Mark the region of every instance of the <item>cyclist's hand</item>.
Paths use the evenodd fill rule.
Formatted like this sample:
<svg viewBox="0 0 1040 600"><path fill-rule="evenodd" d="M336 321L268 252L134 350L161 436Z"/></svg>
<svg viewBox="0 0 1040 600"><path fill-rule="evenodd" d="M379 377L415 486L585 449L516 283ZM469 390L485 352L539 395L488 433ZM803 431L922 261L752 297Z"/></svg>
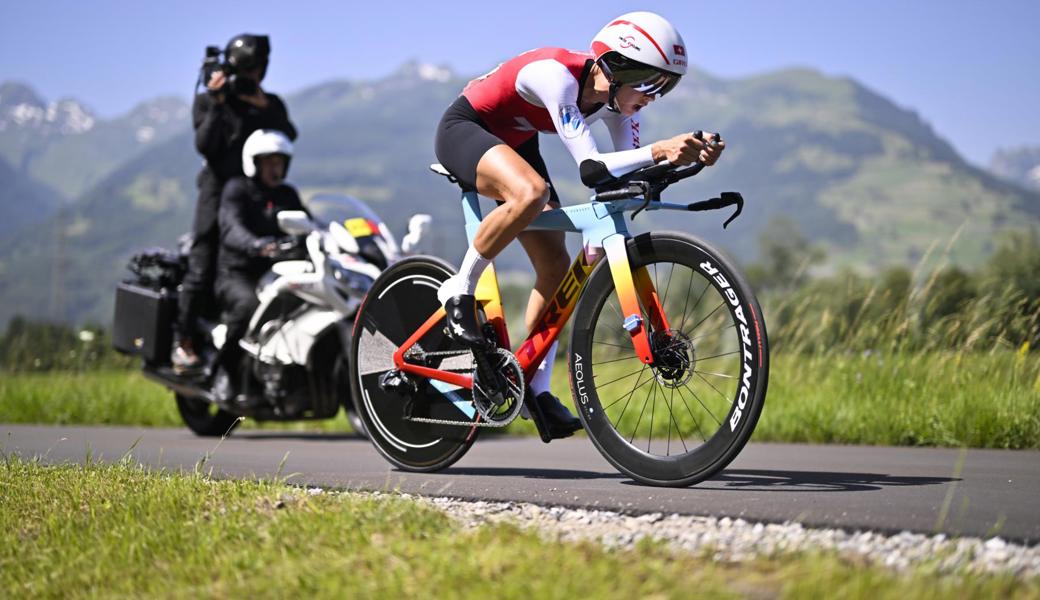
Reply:
<svg viewBox="0 0 1040 600"><path fill-rule="evenodd" d="M715 164L725 147L725 143L717 133L703 133L700 139L696 139L701 145L698 155L698 161L706 166L711 166Z"/></svg>
<svg viewBox="0 0 1040 600"><path fill-rule="evenodd" d="M689 165L698 160L698 155L706 145L689 133L679 135L669 139L658 141L651 146L651 150L654 160L658 163L666 161L674 165L683 166Z"/></svg>

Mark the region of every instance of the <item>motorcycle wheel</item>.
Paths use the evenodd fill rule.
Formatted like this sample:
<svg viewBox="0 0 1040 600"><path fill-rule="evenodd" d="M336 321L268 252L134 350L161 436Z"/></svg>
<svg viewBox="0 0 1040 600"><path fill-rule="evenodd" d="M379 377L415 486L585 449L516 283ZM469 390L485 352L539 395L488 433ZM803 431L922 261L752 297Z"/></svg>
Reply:
<svg viewBox="0 0 1040 600"><path fill-rule="evenodd" d="M204 437L217 437L229 434L239 424L239 417L202 399L190 398L177 393L176 400L178 410L186 426L196 435Z"/></svg>

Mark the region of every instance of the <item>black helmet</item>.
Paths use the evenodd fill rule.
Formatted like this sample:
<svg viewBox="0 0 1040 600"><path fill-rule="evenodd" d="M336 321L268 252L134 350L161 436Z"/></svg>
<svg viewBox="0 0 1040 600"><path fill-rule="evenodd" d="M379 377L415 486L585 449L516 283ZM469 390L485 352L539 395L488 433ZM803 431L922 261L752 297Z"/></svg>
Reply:
<svg viewBox="0 0 1040 600"><path fill-rule="evenodd" d="M270 43L267 35L241 34L230 39L225 50L225 60L239 73L258 68L262 70L259 78L263 79L268 63L270 52Z"/></svg>

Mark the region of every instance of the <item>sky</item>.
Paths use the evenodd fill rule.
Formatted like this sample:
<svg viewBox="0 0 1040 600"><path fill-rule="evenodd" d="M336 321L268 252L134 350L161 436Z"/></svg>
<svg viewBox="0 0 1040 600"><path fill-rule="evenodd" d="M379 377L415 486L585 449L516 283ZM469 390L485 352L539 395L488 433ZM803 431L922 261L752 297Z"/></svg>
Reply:
<svg viewBox="0 0 1040 600"><path fill-rule="evenodd" d="M408 59L448 66L461 74L479 74L512 55L539 46L586 48L592 36L610 19L630 10L653 10L670 19L683 34L693 65L721 78L738 78L793 66L813 67L828 75L853 77L905 108L915 110L969 160L984 166L997 148L1040 144L1040 1L892 0L757 0L649 2L570 2L531 0L512 3L469 0L408 2L286 1L253 0L249 2L181 0L176 2L35 0L0 5L0 81L17 80L30 84L47 100L73 96L103 117L119 116L141 101L160 95L190 96L205 45L223 45L238 32L268 33L272 38L272 61L264 87L281 95L332 79L368 79L386 77Z"/></svg>

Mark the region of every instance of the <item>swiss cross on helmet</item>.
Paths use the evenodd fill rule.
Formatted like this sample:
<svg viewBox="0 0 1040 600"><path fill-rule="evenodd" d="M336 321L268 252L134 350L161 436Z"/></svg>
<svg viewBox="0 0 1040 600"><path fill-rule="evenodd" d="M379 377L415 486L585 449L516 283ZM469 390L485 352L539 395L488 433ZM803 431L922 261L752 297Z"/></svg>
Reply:
<svg viewBox="0 0 1040 600"><path fill-rule="evenodd" d="M596 34L590 46L597 63L611 82L609 108L616 110L615 95L619 86L628 86L645 94L662 96L670 91L687 71L688 62L685 44L680 34L667 20L654 13L642 11L627 13L613 20Z"/></svg>

